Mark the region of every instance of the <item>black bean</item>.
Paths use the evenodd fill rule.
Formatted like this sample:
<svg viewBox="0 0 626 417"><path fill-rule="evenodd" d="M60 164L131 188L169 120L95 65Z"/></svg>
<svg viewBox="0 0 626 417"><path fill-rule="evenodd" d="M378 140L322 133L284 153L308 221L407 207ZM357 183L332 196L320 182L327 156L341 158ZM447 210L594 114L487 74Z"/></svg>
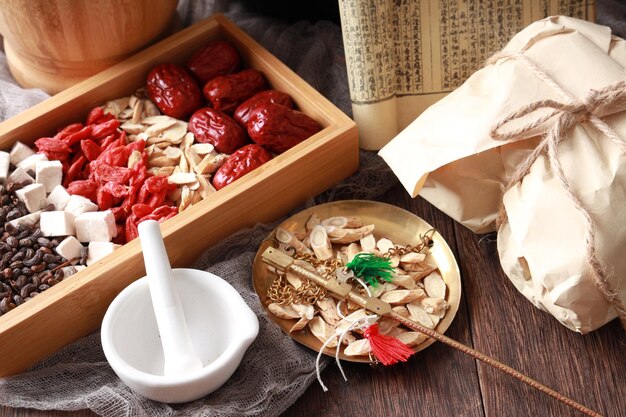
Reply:
<svg viewBox="0 0 626 417"><path fill-rule="evenodd" d="M26 284L20 291L20 295L23 299L31 295L29 294L37 288L32 284Z"/></svg>
<svg viewBox="0 0 626 417"><path fill-rule="evenodd" d="M7 214L6 219L7 221L11 221L16 219L22 217L21 211L17 209L13 209L15 210L12 210Z"/></svg>
<svg viewBox="0 0 626 417"><path fill-rule="evenodd" d="M41 263L34 265L31 268L33 272L37 273L42 272L45 268L46 270L46 264L45 262L41 262Z"/></svg>

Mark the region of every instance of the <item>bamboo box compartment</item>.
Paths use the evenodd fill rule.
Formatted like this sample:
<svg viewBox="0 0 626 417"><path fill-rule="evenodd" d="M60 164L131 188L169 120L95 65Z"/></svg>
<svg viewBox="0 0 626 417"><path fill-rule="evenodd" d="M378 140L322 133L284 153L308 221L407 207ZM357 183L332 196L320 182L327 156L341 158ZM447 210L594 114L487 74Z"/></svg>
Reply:
<svg viewBox="0 0 626 417"><path fill-rule="evenodd" d="M204 250L239 229L278 219L311 197L325 190L356 171L359 160L357 131L355 123L282 63L223 16L216 15L183 30L151 47L0 124L0 149L8 150L16 140L32 145L39 137L48 136L64 125L84 120L89 110L110 100L130 95L144 84L147 73L154 65L165 62L184 63L189 56L209 40L219 38L230 41L238 50L246 65L262 72L273 88L289 93L299 109L319 122L324 128L315 135L164 223L161 228L171 263L175 267L189 266ZM0 317L0 376L12 375L20 372L64 346L98 329L107 307L116 295L128 285L145 274L140 242L135 239L96 263L68 278Z"/></svg>

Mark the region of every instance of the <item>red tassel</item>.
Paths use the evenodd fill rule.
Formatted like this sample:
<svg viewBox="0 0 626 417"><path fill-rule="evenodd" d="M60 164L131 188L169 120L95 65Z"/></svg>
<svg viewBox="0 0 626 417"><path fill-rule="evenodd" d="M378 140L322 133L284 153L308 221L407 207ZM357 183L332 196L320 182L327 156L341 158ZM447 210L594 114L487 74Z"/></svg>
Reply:
<svg viewBox="0 0 626 417"><path fill-rule="evenodd" d="M390 336L384 335L379 333L379 327L377 323L374 324L366 328L364 332L364 337L369 340L371 351L380 362L385 365L392 365L400 361L405 362L410 358L414 351L398 339Z"/></svg>

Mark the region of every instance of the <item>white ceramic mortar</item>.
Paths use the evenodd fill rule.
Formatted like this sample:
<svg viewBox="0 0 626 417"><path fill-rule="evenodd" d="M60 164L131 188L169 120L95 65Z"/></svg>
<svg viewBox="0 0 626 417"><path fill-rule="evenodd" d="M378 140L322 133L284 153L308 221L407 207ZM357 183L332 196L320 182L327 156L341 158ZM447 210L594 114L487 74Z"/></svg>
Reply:
<svg viewBox="0 0 626 417"><path fill-rule="evenodd" d="M102 346L106 357L113 369L123 382L140 395L160 402L177 403L190 401L203 397L216 390L227 381L239 365L246 350L258 334L259 326L257 317L243 300L239 293L228 283L214 274L192 269L172 269L172 282L182 305L193 346L203 364L202 369L175 376L164 376L164 355L151 298L147 276L141 278L123 290L110 305L103 320L101 331Z"/></svg>

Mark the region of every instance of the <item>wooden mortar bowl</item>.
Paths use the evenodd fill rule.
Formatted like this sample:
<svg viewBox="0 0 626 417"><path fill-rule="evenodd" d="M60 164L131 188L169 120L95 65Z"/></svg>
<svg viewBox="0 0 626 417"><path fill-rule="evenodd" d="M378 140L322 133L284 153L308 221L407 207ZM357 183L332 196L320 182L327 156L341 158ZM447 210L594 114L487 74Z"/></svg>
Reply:
<svg viewBox="0 0 626 417"><path fill-rule="evenodd" d="M4 47L10 71L21 86L40 88L50 94L55 94L122 60L160 38L175 20L177 0L2 0L0 4L0 32L4 38Z"/></svg>

